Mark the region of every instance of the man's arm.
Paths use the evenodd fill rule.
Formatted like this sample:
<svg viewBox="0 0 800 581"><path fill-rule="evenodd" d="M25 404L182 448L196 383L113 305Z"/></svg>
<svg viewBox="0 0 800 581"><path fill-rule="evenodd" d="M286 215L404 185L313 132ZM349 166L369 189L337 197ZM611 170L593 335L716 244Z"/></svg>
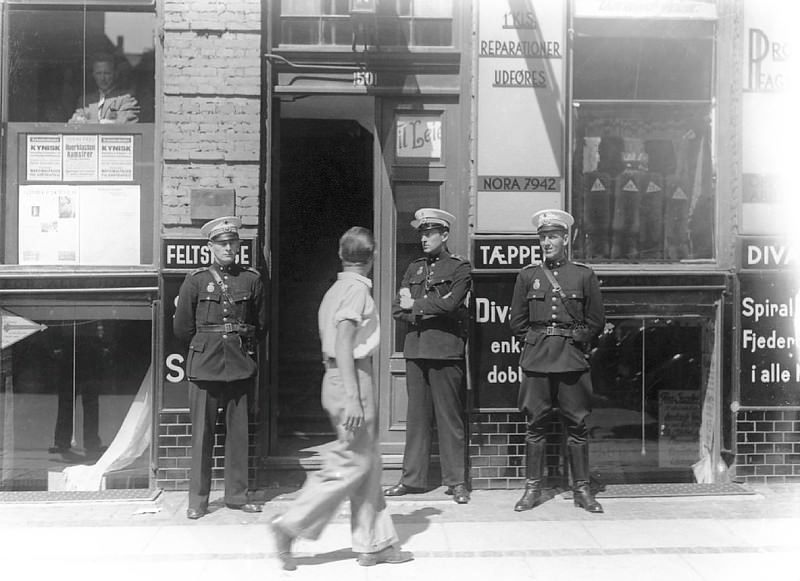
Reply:
<svg viewBox="0 0 800 581"><path fill-rule="evenodd" d="M195 291L191 273L189 273L184 280L180 288L176 310L173 319L173 332L177 339L181 341L184 345L188 345L191 341L196 332L196 325L195 312L197 301L197 294Z"/></svg>
<svg viewBox="0 0 800 581"><path fill-rule="evenodd" d="M115 122L120 124L127 123L138 123L140 108L137 99L129 94L124 94L117 97L118 105L116 112L117 116Z"/></svg>
<svg viewBox="0 0 800 581"><path fill-rule="evenodd" d="M261 280L257 279L254 284L254 303L256 319L254 322L256 329L255 336L258 341L263 339L267 332L267 322L268 316L266 300L264 286Z"/></svg>
<svg viewBox="0 0 800 581"><path fill-rule="evenodd" d="M434 293L428 292L428 297L415 299L410 314L417 316L445 315L454 313L465 304L466 299L472 287L471 268L469 261L461 261L454 271L452 284L449 292L440 297Z"/></svg>
<svg viewBox="0 0 800 581"><path fill-rule="evenodd" d="M509 322L512 333L517 337L521 339L525 336L530 325L527 296L527 286L522 271L517 276L515 283L510 311Z"/></svg>
<svg viewBox="0 0 800 581"><path fill-rule="evenodd" d="M409 293L409 282L412 266L410 265L406 270L400 284L399 292L396 294L392 304L392 315L394 319L413 324L415 318L408 308L403 308L400 303L402 295Z"/></svg>
<svg viewBox="0 0 800 581"><path fill-rule="evenodd" d="M605 322L604 307L599 282L596 275L593 271L589 270L589 275L585 278L584 287L584 294L585 298L584 309L584 315L586 323L593 337L599 335L603 329Z"/></svg>
<svg viewBox="0 0 800 581"><path fill-rule="evenodd" d="M343 427L349 431L356 431L364 424L364 411L361 401L359 385L355 367L355 362L353 357L354 341L357 328L354 320L345 319L338 322L336 329L335 352L336 363L341 376L347 399L345 405Z"/></svg>

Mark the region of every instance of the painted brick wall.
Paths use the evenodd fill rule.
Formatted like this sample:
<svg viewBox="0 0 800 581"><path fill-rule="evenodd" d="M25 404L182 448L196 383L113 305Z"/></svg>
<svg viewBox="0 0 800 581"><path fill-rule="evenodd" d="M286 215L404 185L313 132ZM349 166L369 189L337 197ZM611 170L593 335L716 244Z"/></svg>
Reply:
<svg viewBox="0 0 800 581"><path fill-rule="evenodd" d="M784 410L772 410L768 411L741 411L736 422L736 476L748 483L761 484L800 482L800 411Z"/></svg>
<svg viewBox="0 0 800 581"><path fill-rule="evenodd" d="M163 64L162 75L164 96L161 109L162 145L162 223L166 236L176 229L197 228L190 220L189 193L194 188L232 188L235 192L235 211L247 226L256 226L258 221L261 79L261 0L164 0Z"/></svg>

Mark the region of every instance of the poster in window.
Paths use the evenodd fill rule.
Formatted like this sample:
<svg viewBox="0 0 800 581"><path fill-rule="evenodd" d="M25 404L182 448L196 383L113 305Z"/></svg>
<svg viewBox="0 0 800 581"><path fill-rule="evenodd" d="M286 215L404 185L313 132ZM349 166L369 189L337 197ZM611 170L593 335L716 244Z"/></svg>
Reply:
<svg viewBox="0 0 800 581"><path fill-rule="evenodd" d="M19 263L45 265L131 265L140 263L140 186L104 185L81 186L69 185L22 185L19 196Z"/></svg>
<svg viewBox="0 0 800 581"><path fill-rule="evenodd" d="M134 135L100 135L99 170L99 181L133 181L134 156Z"/></svg>
<svg viewBox="0 0 800 581"><path fill-rule="evenodd" d="M75 134L75 135L63 135L63 181L98 181L98 135Z"/></svg>
<svg viewBox="0 0 800 581"><path fill-rule="evenodd" d="M62 265L76 264L78 260L78 190L75 186L55 185L22 185L19 190L19 264L41 264Z"/></svg>
<svg viewBox="0 0 800 581"><path fill-rule="evenodd" d="M658 455L660 467L679 467L684 468L693 464L699 459L699 431L701 420L700 392L696 390L659 390L658 395L659 425Z"/></svg>
<svg viewBox="0 0 800 581"><path fill-rule="evenodd" d="M95 185L81 188L80 204L81 226L79 239L80 249L80 264L85 265L134 265L140 263L140 187L136 185Z"/></svg>
<svg viewBox="0 0 800 581"><path fill-rule="evenodd" d="M26 181L62 181L62 135L42 135L28 134L27 138L26 157Z"/></svg>

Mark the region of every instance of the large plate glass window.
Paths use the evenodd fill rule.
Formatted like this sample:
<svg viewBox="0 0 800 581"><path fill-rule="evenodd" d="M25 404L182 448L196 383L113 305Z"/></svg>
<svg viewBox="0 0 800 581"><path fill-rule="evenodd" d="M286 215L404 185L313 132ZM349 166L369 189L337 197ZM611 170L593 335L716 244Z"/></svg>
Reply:
<svg viewBox="0 0 800 581"><path fill-rule="evenodd" d="M153 124L155 116L155 3L142 1L74 2L67 0L58 4L13 0L8 5L5 40L3 122L7 124L4 162L6 169L0 217L3 233L0 239L1 264L67 268L145 265L154 264L154 185Z"/></svg>
<svg viewBox="0 0 800 581"><path fill-rule="evenodd" d="M576 216L574 257L593 262L676 262L714 259L715 197L712 162L712 120L714 21L578 18L574 22L572 151L573 167L571 207Z"/></svg>

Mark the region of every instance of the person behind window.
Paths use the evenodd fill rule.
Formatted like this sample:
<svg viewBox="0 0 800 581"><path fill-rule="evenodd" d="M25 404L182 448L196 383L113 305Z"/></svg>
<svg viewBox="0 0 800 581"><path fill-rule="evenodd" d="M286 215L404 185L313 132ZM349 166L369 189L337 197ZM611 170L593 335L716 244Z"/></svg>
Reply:
<svg viewBox="0 0 800 581"><path fill-rule="evenodd" d="M99 55L92 60L92 76L97 87L97 91L85 95L80 101L76 110L70 119L68 123L137 123L139 119L139 104L129 89L118 86L118 72L113 55Z"/></svg>

